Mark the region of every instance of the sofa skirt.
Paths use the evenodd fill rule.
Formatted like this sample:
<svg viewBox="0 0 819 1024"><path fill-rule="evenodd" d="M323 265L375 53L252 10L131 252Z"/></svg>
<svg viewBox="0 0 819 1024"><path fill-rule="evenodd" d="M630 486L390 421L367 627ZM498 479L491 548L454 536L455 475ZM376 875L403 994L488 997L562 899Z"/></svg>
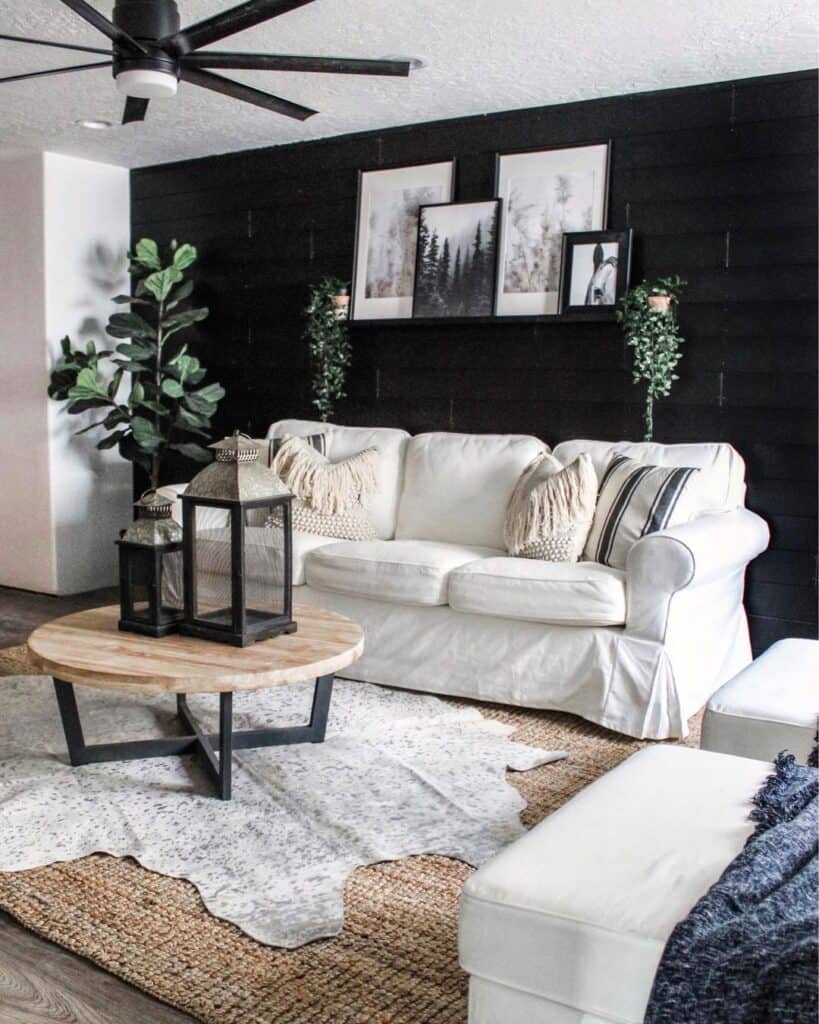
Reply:
<svg viewBox="0 0 819 1024"><path fill-rule="evenodd" d="M294 591L294 601L327 608L348 616L361 624L366 632L364 657L342 673L348 678L419 691L524 707L568 712L634 738L664 739L687 736L687 720L707 698L708 694L692 707L680 696L664 645L627 634L623 627L557 626L458 612L447 606L412 606L383 602L301 586Z"/></svg>

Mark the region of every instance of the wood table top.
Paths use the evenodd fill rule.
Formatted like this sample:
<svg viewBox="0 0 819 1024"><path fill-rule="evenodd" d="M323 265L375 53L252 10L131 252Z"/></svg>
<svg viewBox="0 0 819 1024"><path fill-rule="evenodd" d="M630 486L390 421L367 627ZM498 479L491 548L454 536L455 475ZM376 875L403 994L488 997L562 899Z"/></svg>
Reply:
<svg viewBox="0 0 819 1024"><path fill-rule="evenodd" d="M299 631L240 648L176 634L157 639L119 631L119 606L110 606L78 612L54 620L32 631L27 644L37 669L60 680L97 688L145 693L197 693L254 690L281 684L298 682L337 672L360 659L364 647L363 629L352 620L327 610L301 605L293 611Z"/></svg>

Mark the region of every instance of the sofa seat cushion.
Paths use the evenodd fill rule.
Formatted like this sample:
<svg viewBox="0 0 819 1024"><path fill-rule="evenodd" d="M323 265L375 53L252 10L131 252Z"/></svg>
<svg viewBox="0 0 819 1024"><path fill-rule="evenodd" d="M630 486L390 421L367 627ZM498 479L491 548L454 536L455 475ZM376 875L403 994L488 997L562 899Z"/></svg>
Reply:
<svg viewBox="0 0 819 1024"><path fill-rule="evenodd" d="M469 563L453 571L449 578L449 604L454 610L520 620L566 625L597 626L620 626L625 623L626 607L625 572L592 562L553 562L511 557L492 557Z"/></svg>
<svg viewBox="0 0 819 1024"><path fill-rule="evenodd" d="M708 703L703 721L701 745L705 749L763 760L772 760L780 751L787 750L803 763L807 761L814 746L819 714L819 640L787 638L777 642L716 692Z"/></svg>
<svg viewBox="0 0 819 1024"><path fill-rule="evenodd" d="M306 562L306 579L309 587L408 605L443 605L447 604L448 578L451 571L467 563L498 554L498 550L492 548L419 540L380 541L332 543L309 553Z"/></svg>
<svg viewBox="0 0 819 1024"><path fill-rule="evenodd" d="M472 975L550 1000L586 1014L627 1024L642 1022L656 969L670 933L740 852L754 827L748 818L752 797L770 770L769 764L677 746L656 746L642 750L593 783L467 879L462 893L459 941L461 966Z"/></svg>

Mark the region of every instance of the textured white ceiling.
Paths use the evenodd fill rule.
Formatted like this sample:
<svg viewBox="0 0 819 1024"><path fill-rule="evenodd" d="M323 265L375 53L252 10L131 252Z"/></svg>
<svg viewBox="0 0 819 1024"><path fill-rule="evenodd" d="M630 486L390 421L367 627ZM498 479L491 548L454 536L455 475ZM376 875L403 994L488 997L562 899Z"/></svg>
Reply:
<svg viewBox="0 0 819 1024"><path fill-rule="evenodd" d="M816 65L817 21L814 0L541 0L316 0L311 4L214 45L220 49L364 57L421 56L429 65L406 79L225 71L227 75L320 110L304 124L183 84L175 100L153 102L146 123L119 126L122 104L108 69L0 85L0 155L44 149L132 167L421 121L804 69ZM105 46L105 39L57 0L0 0L0 32ZM94 56L0 41L0 76L96 60ZM179 0L184 25L235 5L227 0ZM93 132L73 124L83 118L111 119L117 126L106 132ZM92 0L109 17L113 0Z"/></svg>

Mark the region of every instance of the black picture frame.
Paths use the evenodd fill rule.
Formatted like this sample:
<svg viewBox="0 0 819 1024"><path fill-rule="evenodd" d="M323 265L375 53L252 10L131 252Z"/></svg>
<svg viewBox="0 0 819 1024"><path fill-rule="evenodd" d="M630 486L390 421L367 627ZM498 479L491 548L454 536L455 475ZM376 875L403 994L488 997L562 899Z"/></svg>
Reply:
<svg viewBox="0 0 819 1024"><path fill-rule="evenodd" d="M418 241L413 294L413 319L468 319L494 316L497 280L497 265L502 212L502 201L498 198L484 199L436 204L423 204L419 209ZM454 212L478 206L494 208L494 234L492 251L483 255L484 261L480 275L481 292L476 296L472 292L472 309L471 313L464 305L465 300L463 291L455 298L449 290L449 295L437 296L435 305L431 307L431 298L424 284L425 256L421 250L426 222L435 219L435 213ZM449 252L449 264L452 270L449 274L449 289L453 284L457 287L455 267L465 268L472 265L469 247L462 262L449 246L449 237L445 236ZM469 238L473 230L473 225L464 225ZM481 219L476 218L473 222L475 231ZM460 275L457 280L464 281Z"/></svg>
<svg viewBox="0 0 819 1024"><path fill-rule="evenodd" d="M606 310L613 312L627 290L630 278L633 232L631 228L621 231L610 230L566 233L563 238L560 284L560 311L562 315L595 316ZM576 300L579 291L585 291L586 301L579 304ZM577 250L581 248L592 249L591 253L583 252L582 264ZM604 247L617 246L615 257L611 252L607 255ZM611 262L616 259L615 273L611 274ZM578 275L583 275L583 281L578 280ZM600 253L596 251L599 245Z"/></svg>
<svg viewBox="0 0 819 1024"><path fill-rule="evenodd" d="M602 146L607 146L605 185L603 201L603 230L608 229L608 224L611 178L614 143L611 137L605 137L573 143L562 143L551 146L537 145L529 147L521 147L509 150L495 150L493 184L494 194L499 195L499 188L501 169L501 160L505 157L523 156L562 150Z"/></svg>
<svg viewBox="0 0 819 1024"><path fill-rule="evenodd" d="M397 172L419 170L427 167L446 164L450 166L450 177L448 202L452 202L457 194L458 162L456 157L452 156L437 160L408 163L387 164L382 166L359 169L357 181L356 217L353 256L353 264L350 291L350 307L349 320L361 323L378 323L387 320L412 319L411 307L412 297L410 299L410 308L408 312L398 312L393 316L384 317L368 314L364 307L368 300L361 297L359 285L359 274L361 251L365 233L362 227L362 208L365 180L368 175L380 172Z"/></svg>
<svg viewBox="0 0 819 1024"><path fill-rule="evenodd" d="M608 228L613 158L613 140L609 137L545 146L539 145L495 152L493 195L501 197L504 218L506 222L500 237L499 254L497 269L498 281L496 289L496 304L495 315L499 317L535 317L539 319L562 315L560 297L560 283L558 278L557 291L533 292L532 295L544 295L546 309L530 308L533 302L539 306L539 300L524 300L525 308L518 308L518 300L510 300L507 293L502 291L501 282L505 280L507 239L506 232L511 229L512 222L507 215L507 204L510 198L504 185L503 161L507 159L549 157L562 152L571 153L584 150L605 150L600 207L599 226L592 229L604 231Z"/></svg>

